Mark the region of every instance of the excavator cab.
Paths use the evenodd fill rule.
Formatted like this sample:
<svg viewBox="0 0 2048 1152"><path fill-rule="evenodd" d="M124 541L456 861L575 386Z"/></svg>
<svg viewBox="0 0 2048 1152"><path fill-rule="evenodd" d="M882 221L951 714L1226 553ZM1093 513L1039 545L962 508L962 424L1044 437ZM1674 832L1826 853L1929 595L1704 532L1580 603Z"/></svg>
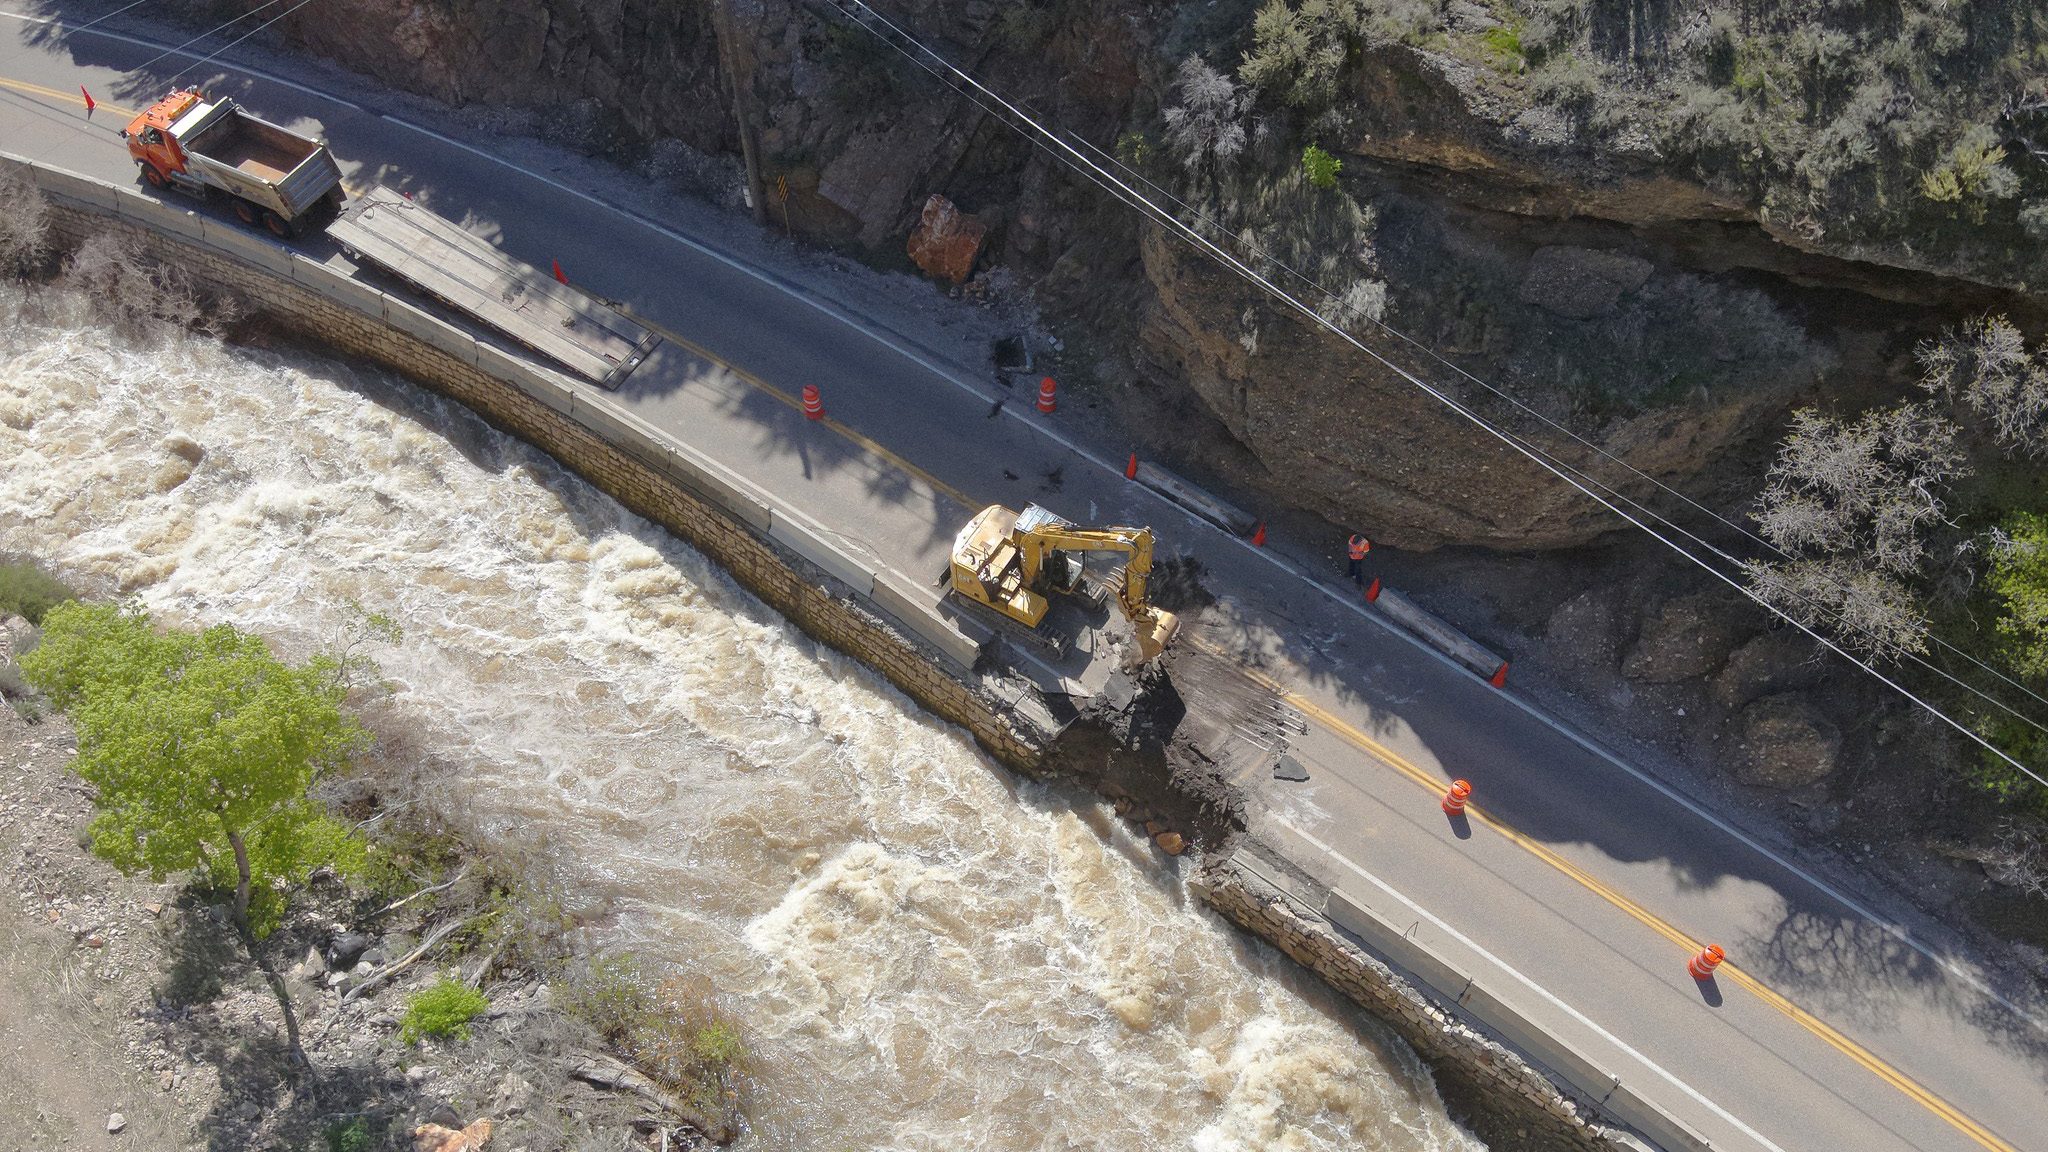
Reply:
<svg viewBox="0 0 2048 1152"><path fill-rule="evenodd" d="M1133 627L1139 645L1135 663L1146 663L1160 655L1178 632L1178 617L1151 605L1146 595L1153 541L1149 528L1078 526L1035 504L1019 513L997 504L978 513L956 536L949 573L953 592L1034 630L1047 614L1050 595L1075 593L1082 586L1084 552L1120 552L1127 560L1115 587L1117 607Z"/></svg>

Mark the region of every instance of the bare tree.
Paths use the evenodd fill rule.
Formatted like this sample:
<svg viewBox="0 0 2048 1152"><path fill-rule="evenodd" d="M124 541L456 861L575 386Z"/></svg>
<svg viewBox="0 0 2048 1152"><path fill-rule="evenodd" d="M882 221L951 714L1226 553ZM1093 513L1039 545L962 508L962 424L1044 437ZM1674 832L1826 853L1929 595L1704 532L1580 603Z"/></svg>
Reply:
<svg viewBox="0 0 2048 1152"><path fill-rule="evenodd" d="M131 330L153 322L217 333L245 312L238 300L229 296L205 297L183 270L153 262L139 253L131 243L114 233L101 233L88 238L65 264L64 283L85 295L103 316Z"/></svg>
<svg viewBox="0 0 2048 1152"><path fill-rule="evenodd" d="M1767 602L1809 625L1829 627L1841 640L1886 659L1923 650L1926 625L1908 582L1920 573L1928 554L1927 536L1943 520L1947 485L1968 473L1956 426L1927 405L1903 404L1849 420L1808 409L1796 412L1758 502L1757 521L1764 537L1787 558L1747 565L1753 589Z"/></svg>
<svg viewBox="0 0 2048 1152"><path fill-rule="evenodd" d="M24 278L39 265L46 251L49 225L48 205L41 193L18 167L10 163L0 167L0 274L12 278Z"/></svg>
<svg viewBox="0 0 2048 1152"><path fill-rule="evenodd" d="M2012 886L2032 897L2048 899L2048 842L2040 825L2007 819L2002 824L1992 847L1983 862L1994 880Z"/></svg>
<svg viewBox="0 0 2048 1152"><path fill-rule="evenodd" d="M1987 423L1995 440L2008 452L2021 452L2034 457L2048 455L2048 356L2028 351L2022 333L2003 316L1986 316L1916 347L1916 356L1923 370L1922 388L1953 403L1961 403Z"/></svg>
<svg viewBox="0 0 2048 1152"><path fill-rule="evenodd" d="M1163 110L1167 142L1192 176L1206 177L1209 188L1217 185L1222 167L1236 158L1246 146L1247 134L1242 119L1249 99L1229 77L1212 68L1197 56L1191 55L1181 63L1175 85L1181 104Z"/></svg>

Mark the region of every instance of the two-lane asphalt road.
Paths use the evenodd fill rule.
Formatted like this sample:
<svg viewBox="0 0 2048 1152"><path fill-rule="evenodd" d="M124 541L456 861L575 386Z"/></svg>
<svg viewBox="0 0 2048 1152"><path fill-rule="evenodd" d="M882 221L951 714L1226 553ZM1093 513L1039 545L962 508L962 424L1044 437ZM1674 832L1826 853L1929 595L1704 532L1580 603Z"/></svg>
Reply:
<svg viewBox="0 0 2048 1152"><path fill-rule="evenodd" d="M501 158L492 139L454 139L299 82L214 63L184 78L329 139L352 184L390 184L541 268L558 258L573 277L673 335L619 394L636 412L809 511L853 546L906 573L938 572L955 527L980 504L1040 499L1081 520L1154 524L1172 549L1198 554L1237 627L1212 626L1202 640L1250 660L1309 722L1293 751L1311 770L1307 784L1252 778L1252 831L1267 843L1300 847L1325 885L1404 914L1470 963L1493 993L1623 1055L1631 1081L1723 1149L2048 1152L2048 1018L2036 988L1998 988L1934 940L1888 923L1833 881L1387 628L1365 605L1332 589L1312 550L1252 550L1121 478L1121 445L1090 447L1017 396L999 412L977 348L906 338L728 253L721 233L752 227L730 216L710 227L643 217L586 190L577 178ZM126 183L135 173L113 130L191 60L174 54L131 73L178 38L99 29L57 39L47 21L0 15L0 148L85 174ZM1706 939L1726 945L1732 959L1710 993L1685 976L1686 953ZM1452 827L1436 807L1443 781L1456 775L1478 785L1471 827ZM805 423L788 401L807 382L825 386L830 426ZM102 102L89 119L77 94L82 84Z"/></svg>

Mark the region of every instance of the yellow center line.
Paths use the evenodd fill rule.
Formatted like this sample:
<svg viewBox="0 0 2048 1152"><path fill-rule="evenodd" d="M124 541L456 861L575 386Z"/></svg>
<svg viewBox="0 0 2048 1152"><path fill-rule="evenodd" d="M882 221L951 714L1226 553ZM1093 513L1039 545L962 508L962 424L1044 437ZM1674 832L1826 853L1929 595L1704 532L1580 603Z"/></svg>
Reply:
<svg viewBox="0 0 2048 1152"><path fill-rule="evenodd" d="M1724 961L1717 971L1780 1012L1991 1152L2018 1152L2011 1145L1925 1087L1733 963ZM1705 945L1545 846L1469 803L1465 812L1472 822L1486 826L1692 955ZM1301 696L1265 674L1247 668L1248 675L1342 739L1388 765L1433 796L1441 794L1448 785L1312 701ZM1210 644L1196 640L1205 650L1224 655Z"/></svg>
<svg viewBox="0 0 2048 1152"><path fill-rule="evenodd" d="M46 97L80 107L85 107L85 99L81 93L58 90L22 81L0 78L0 87ZM133 111L105 101L97 101L98 107L107 109L119 117L131 119L137 114Z"/></svg>
<svg viewBox="0 0 2048 1152"><path fill-rule="evenodd" d="M924 483L969 511L983 506L985 502L977 502L962 490L940 479L863 434L828 415L817 421L833 432ZM629 313L635 321L706 361L730 372L745 383L796 411L802 412L802 402L798 397L727 361L695 342L637 313Z"/></svg>

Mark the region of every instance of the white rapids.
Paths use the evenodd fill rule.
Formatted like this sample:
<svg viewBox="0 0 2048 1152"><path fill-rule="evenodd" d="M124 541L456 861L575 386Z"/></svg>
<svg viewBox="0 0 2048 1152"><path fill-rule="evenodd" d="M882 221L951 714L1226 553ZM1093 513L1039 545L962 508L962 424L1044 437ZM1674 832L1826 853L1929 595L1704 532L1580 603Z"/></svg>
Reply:
<svg viewBox="0 0 2048 1152"><path fill-rule="evenodd" d="M240 349L177 334L130 342L76 315L77 303L48 288L35 306L0 297L0 550L36 555L78 580L130 595L169 620L236 622L299 654L333 640L352 601L397 617L405 637L376 656L396 689L380 715L403 733L404 754L452 768L465 804L484 827L540 831L565 882L603 916L605 941L708 978L748 1029L758 1062L755 1148L1477 1150L1480 1145L1450 1121L1416 1058L1284 960L1196 906L1175 869L1091 796L1020 782L859 665L802 636L691 549L463 410L386 375L311 356Z"/></svg>

